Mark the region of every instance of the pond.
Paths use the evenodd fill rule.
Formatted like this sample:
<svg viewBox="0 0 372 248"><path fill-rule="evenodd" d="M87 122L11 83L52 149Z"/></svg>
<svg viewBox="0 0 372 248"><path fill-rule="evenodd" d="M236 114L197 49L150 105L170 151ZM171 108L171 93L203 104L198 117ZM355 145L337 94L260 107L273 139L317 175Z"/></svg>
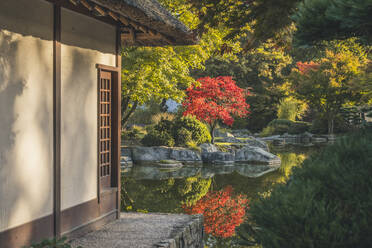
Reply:
<svg viewBox="0 0 372 248"><path fill-rule="evenodd" d="M174 170L162 169L156 166L136 166L123 172L122 203L124 211L174 213L204 214L204 217L207 247L240 247L234 244L236 240L235 228L243 222L246 216L246 207L249 208L250 202L255 201L260 195L265 194L276 184L286 182L289 178L292 168L300 165L303 160L319 148L287 148L271 148L271 152L279 156L282 162L279 169L260 176L259 166L246 164L242 165L219 165L185 166Z"/></svg>

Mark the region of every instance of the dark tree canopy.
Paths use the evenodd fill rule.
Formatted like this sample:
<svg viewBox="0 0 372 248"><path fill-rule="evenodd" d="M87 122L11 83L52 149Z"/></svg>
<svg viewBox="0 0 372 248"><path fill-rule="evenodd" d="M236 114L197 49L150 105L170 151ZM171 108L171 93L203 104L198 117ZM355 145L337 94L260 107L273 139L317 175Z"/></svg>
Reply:
<svg viewBox="0 0 372 248"><path fill-rule="evenodd" d="M198 14L200 21L198 27L198 31L202 33L209 27L215 27L222 24L231 30L230 31L226 38L234 38L251 30L253 35L251 36L246 45L250 46L259 41L264 41L270 38L275 38L277 34L284 31L285 32L292 23L290 16L294 13L296 5L300 0L247 0L243 1L215 0L187 0L194 8Z"/></svg>
<svg viewBox="0 0 372 248"><path fill-rule="evenodd" d="M352 37L359 37L371 41L372 37L372 0L306 0L299 4L298 9L292 17L296 24L298 30L295 34L295 40L298 45L312 45L323 40L344 39Z"/></svg>

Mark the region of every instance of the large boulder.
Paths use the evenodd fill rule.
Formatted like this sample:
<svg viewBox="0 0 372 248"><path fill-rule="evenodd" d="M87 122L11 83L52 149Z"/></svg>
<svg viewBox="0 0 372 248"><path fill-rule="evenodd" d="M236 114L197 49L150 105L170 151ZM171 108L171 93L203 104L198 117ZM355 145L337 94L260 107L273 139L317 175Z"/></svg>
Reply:
<svg viewBox="0 0 372 248"><path fill-rule="evenodd" d="M234 159L235 155L233 153L219 152L212 152L208 153L203 153L202 155L202 159L204 163L219 164L229 164L234 163Z"/></svg>
<svg viewBox="0 0 372 248"><path fill-rule="evenodd" d="M219 142L228 143L242 143L242 141L234 137L224 137L223 139L219 140Z"/></svg>
<svg viewBox="0 0 372 248"><path fill-rule="evenodd" d="M171 149L170 154L170 159L185 162L200 162L201 160L201 156L196 152L195 151L183 148L169 148Z"/></svg>
<svg viewBox="0 0 372 248"><path fill-rule="evenodd" d="M241 149L237 150L235 153L235 161L238 162L250 162L254 163L273 164L277 164L281 162L279 157L262 149L263 148L248 146L246 146Z"/></svg>
<svg viewBox="0 0 372 248"><path fill-rule="evenodd" d="M210 143L205 143L201 145L200 144L201 152L204 153L217 152L219 151L217 147L214 145Z"/></svg>
<svg viewBox="0 0 372 248"><path fill-rule="evenodd" d="M182 162L201 162L201 156L195 151L184 148L176 148L160 146L158 147L132 147L132 160L136 163L147 163L156 162L164 160L174 160Z"/></svg>
<svg viewBox="0 0 372 248"><path fill-rule="evenodd" d="M249 139L244 140L244 143L248 145L248 146L257 147L261 148L266 151L269 152L269 148L268 144L264 141L259 139L257 139L251 136L251 137L247 138Z"/></svg>
<svg viewBox="0 0 372 248"><path fill-rule="evenodd" d="M240 129L238 130L232 130L231 133L235 136L233 137L243 138L247 138L251 136L252 135L250 131L246 129Z"/></svg>
<svg viewBox="0 0 372 248"><path fill-rule="evenodd" d="M158 147L143 147L137 146L139 147L133 147L132 150L132 159L135 163L139 163L157 161L166 160L170 159L170 153L171 151L169 147L162 147L164 146Z"/></svg>

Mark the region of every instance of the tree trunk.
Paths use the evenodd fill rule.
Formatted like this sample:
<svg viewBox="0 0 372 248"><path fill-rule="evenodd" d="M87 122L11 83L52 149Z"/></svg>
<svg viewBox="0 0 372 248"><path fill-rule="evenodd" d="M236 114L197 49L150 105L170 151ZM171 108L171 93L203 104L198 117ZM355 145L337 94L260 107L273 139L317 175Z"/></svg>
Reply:
<svg viewBox="0 0 372 248"><path fill-rule="evenodd" d="M213 145L215 140L214 131L216 126L217 125L213 123L211 126L211 142Z"/></svg>
<svg viewBox="0 0 372 248"><path fill-rule="evenodd" d="M331 135L333 134L334 130L334 118L332 117L331 116L328 120L328 134Z"/></svg>
<svg viewBox="0 0 372 248"><path fill-rule="evenodd" d="M123 129L125 127L129 119L132 115L136 109L138 105L138 101L136 101L132 106L129 111L125 114L126 110L127 109L122 109L122 116L123 116L121 121Z"/></svg>

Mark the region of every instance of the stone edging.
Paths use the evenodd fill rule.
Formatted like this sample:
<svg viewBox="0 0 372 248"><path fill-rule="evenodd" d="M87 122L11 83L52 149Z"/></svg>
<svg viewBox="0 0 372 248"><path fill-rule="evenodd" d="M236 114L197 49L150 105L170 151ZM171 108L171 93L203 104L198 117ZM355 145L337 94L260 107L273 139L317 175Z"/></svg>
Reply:
<svg viewBox="0 0 372 248"><path fill-rule="evenodd" d="M155 245L155 247L160 248L204 248L204 244L203 240L204 238L203 215L193 215L191 221L183 225L176 226L172 232L169 239L164 240Z"/></svg>

